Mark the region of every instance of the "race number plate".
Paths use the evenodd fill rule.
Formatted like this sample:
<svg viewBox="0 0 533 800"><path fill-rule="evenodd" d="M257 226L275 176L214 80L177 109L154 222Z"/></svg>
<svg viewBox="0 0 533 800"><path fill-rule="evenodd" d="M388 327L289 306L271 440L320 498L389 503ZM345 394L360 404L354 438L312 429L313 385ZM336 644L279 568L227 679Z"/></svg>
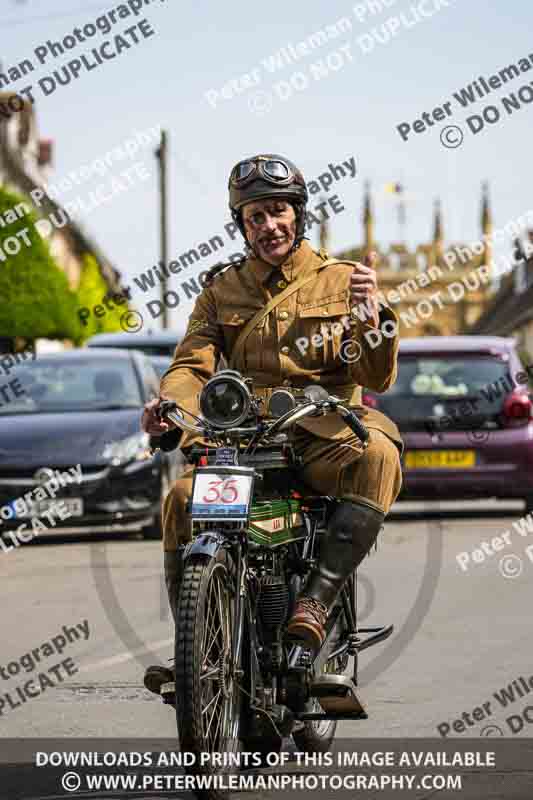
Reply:
<svg viewBox="0 0 533 800"><path fill-rule="evenodd" d="M193 520L207 520L244 521L248 516L252 493L253 471L245 468L225 467L215 467L196 469L194 484L191 513Z"/></svg>

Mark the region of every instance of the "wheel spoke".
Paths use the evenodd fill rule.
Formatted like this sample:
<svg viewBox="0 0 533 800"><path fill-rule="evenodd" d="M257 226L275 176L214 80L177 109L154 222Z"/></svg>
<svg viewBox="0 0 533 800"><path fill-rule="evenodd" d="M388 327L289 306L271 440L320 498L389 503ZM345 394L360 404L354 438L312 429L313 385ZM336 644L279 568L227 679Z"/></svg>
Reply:
<svg viewBox="0 0 533 800"><path fill-rule="evenodd" d="M216 638L221 630L222 630L222 624L219 624L219 625L216 631L211 640L211 643L205 655L205 659L206 659L210 656L213 645L216 641ZM222 646L218 649L222 650Z"/></svg>
<svg viewBox="0 0 533 800"><path fill-rule="evenodd" d="M210 702L208 704L202 711L202 715L203 715L208 711L210 707L215 701L221 693L222 689L219 689L216 695L214 695Z"/></svg>
<svg viewBox="0 0 533 800"><path fill-rule="evenodd" d="M208 724L207 729L205 733L205 738L208 739L209 733L213 720L217 714L217 710L219 710L217 705L215 705ZM209 705L211 705L214 701L218 699L222 692L220 688Z"/></svg>
<svg viewBox="0 0 533 800"><path fill-rule="evenodd" d="M202 650L205 650L205 648L213 622L213 618L215 617L215 611L213 601L212 582L209 587L209 594L206 600L206 619L205 623L203 640L202 645Z"/></svg>
<svg viewBox="0 0 533 800"><path fill-rule="evenodd" d="M219 667L210 665L210 667L207 672L204 673L200 675L200 680L202 681L211 679L219 674Z"/></svg>
<svg viewBox="0 0 533 800"><path fill-rule="evenodd" d="M219 729L222 721L226 715L227 701L220 707L220 712L218 718L217 724L212 737L213 745L209 748L212 752L221 748L216 747L217 743L217 738Z"/></svg>

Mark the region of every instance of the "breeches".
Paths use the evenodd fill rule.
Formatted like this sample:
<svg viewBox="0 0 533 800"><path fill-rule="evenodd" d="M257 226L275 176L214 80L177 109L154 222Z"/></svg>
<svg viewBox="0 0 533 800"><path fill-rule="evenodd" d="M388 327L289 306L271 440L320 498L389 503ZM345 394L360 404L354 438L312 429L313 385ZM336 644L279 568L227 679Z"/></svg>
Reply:
<svg viewBox="0 0 533 800"><path fill-rule="evenodd" d="M345 437L342 442L319 438L303 430L298 431L294 444L296 451L302 458L301 480L319 495L327 495L367 505L386 514L398 495L402 484L402 478L399 451L395 443L380 431L371 429L368 449L362 450L359 440L354 435ZM190 466L174 484L163 503L163 546L165 551L172 551L191 539L190 521L186 512L186 504L191 494L193 470Z"/></svg>

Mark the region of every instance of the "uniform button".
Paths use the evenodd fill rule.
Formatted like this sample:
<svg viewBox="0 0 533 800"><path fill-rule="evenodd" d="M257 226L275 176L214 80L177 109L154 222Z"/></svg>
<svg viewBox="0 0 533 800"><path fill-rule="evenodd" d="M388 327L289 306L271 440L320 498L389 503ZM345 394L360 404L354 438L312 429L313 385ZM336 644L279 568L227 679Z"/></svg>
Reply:
<svg viewBox="0 0 533 800"><path fill-rule="evenodd" d="M283 382L283 386L288 387L292 386L291 385L291 383L290 379L285 379Z"/></svg>
<svg viewBox="0 0 533 800"><path fill-rule="evenodd" d="M283 311L279 312L279 319L284 320L286 320L287 319L289 315L287 311Z"/></svg>
<svg viewBox="0 0 533 800"><path fill-rule="evenodd" d="M289 347L287 346L283 346L281 349L281 353L285 355L287 355L289 352Z"/></svg>
<svg viewBox="0 0 533 800"><path fill-rule="evenodd" d="M282 289L286 288L288 284L283 280L281 280L277 282L277 287L281 289Z"/></svg>

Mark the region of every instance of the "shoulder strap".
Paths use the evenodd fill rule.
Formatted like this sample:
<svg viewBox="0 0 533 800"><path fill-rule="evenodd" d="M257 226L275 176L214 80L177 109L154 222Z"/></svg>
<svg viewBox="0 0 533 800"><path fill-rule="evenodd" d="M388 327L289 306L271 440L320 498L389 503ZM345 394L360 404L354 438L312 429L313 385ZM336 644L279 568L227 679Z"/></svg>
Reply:
<svg viewBox="0 0 533 800"><path fill-rule="evenodd" d="M315 273L324 268L336 264L351 264L355 262L334 259L330 259L315 265L299 279L292 283L283 291L273 298L248 321L236 341L232 351L229 363L229 368L236 369L236 363L244 350L244 346L250 334L265 317L282 302L288 297L297 291L315 277Z"/></svg>
<svg viewBox="0 0 533 800"><path fill-rule="evenodd" d="M215 265L206 272L203 282L205 286L210 286L213 282L214 278L218 276L221 273L232 267L239 269L244 263L247 257L243 256L239 260L218 264Z"/></svg>

